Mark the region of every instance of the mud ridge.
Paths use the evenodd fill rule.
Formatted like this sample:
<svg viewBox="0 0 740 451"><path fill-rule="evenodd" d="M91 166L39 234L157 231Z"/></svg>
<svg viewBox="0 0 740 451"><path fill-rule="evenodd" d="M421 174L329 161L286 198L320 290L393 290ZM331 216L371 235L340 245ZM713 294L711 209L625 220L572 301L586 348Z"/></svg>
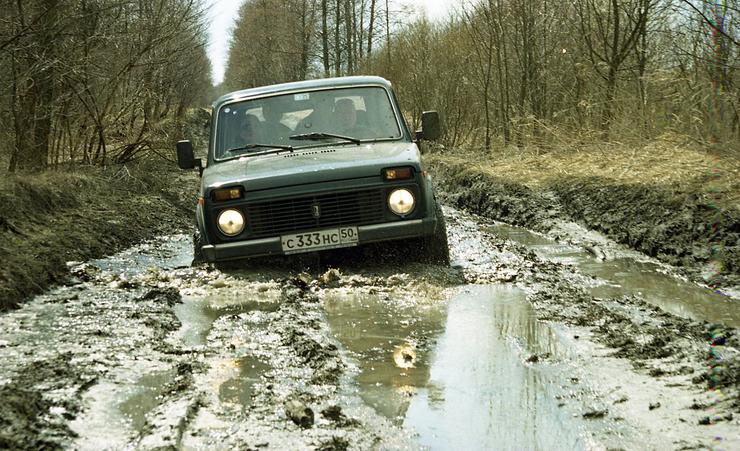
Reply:
<svg viewBox="0 0 740 451"><path fill-rule="evenodd" d="M486 217L546 233L551 231L556 221L563 220L578 222L589 229L596 230L619 242L664 262L684 268L692 279L716 287L736 287L740 285L740 212L720 209L709 199L700 198L696 195L648 185L626 185L595 177L557 180L536 190L499 176L458 164L435 159L433 168L438 185L446 191L442 195L453 205Z"/></svg>
<svg viewBox="0 0 740 451"><path fill-rule="evenodd" d="M70 276L67 262L82 261L107 255L160 233L170 233L191 228L195 202L196 177L195 173L180 173L173 167L150 164L109 167L105 169L86 168L63 174L26 175L10 177L0 184L0 256L3 263L0 272L0 311L16 308L31 296L42 292L51 285L67 282Z"/></svg>

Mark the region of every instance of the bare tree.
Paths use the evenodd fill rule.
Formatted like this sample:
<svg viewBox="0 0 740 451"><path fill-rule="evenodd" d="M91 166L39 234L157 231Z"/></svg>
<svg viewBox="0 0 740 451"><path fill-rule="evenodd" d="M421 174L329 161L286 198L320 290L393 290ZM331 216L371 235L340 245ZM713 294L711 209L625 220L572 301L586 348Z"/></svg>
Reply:
<svg viewBox="0 0 740 451"><path fill-rule="evenodd" d="M634 50L634 45L645 25L655 0L575 0L575 9L578 16L580 29L589 57L594 69L605 81L605 91L602 112L601 126L605 136L608 136L609 128L613 118L615 95L619 73L628 57Z"/></svg>
<svg viewBox="0 0 740 451"><path fill-rule="evenodd" d="M104 164L111 158L124 162L145 149L152 150L151 143L163 123L182 115L186 107L203 99L196 93L205 91L210 85L210 65L204 53L204 24L200 3L195 0L154 0L150 2L135 2L131 0L81 0L77 2L61 2L57 0L20 0L3 4L4 18L0 23L0 66L7 67L8 82L0 85L0 97L7 99L7 115L0 113L12 126L13 145L8 160L9 170L39 170L53 164L80 159L86 162Z"/></svg>

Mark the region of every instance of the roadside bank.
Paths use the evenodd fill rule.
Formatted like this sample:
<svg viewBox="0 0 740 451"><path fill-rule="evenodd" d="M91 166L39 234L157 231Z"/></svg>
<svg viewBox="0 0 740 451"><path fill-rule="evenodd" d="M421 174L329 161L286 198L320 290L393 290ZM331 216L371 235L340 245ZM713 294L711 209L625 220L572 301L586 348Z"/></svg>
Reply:
<svg viewBox="0 0 740 451"><path fill-rule="evenodd" d="M449 203L477 214L544 233L553 233L559 221L573 221L663 262L680 267L694 280L716 288L732 289L740 284L740 163L731 155L714 154L696 149L683 149L676 142L663 141L636 148L621 146L603 147L581 150L570 149L545 153L511 151L485 156L463 153L430 153L424 158L434 173L437 183Z"/></svg>
<svg viewBox="0 0 740 451"><path fill-rule="evenodd" d="M192 222L195 200L197 175L193 172L180 172L175 165L160 160L109 166L105 168L83 167L31 175L14 175L4 178L0 183L0 265L0 311L15 308L28 297L39 293L52 284L64 282L69 276L67 262L87 260L109 254L160 233L167 234L188 229Z"/></svg>

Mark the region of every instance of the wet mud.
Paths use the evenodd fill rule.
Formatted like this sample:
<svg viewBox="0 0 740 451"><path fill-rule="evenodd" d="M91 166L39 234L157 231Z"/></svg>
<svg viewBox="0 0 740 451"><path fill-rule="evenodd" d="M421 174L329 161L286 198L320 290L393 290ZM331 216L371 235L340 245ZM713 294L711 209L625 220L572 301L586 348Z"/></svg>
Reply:
<svg viewBox="0 0 740 451"><path fill-rule="evenodd" d="M105 259L70 265L72 281L37 297L18 310L0 315L0 443L9 448L142 449L384 449L517 448L598 449L731 448L738 447L738 329L706 319L726 316L721 307L667 311L669 304L643 286L629 286L629 277L613 277L636 261L613 241L571 228L562 233L595 240L608 258L525 231L446 209L453 264L447 267L414 263L361 260L331 267L348 255L304 259L302 269L265 265L219 269L209 266L190 266L192 244L188 235L163 236ZM639 271L692 286L658 263L638 263ZM690 303L712 306L712 292L696 292ZM618 261L625 266L599 271Z"/></svg>
<svg viewBox="0 0 740 451"><path fill-rule="evenodd" d="M7 177L0 184L0 262L0 312L18 307L32 295L41 293L51 285L63 283L70 277L67 261L80 262L110 254L159 234L172 234L189 228L194 214L196 183L196 174L179 171L173 166L154 165L150 161L125 165L111 165L103 169L89 167L34 175L27 174Z"/></svg>
<svg viewBox="0 0 740 451"><path fill-rule="evenodd" d="M612 181L596 178L570 178L556 181L535 190L502 177L435 160L435 175L443 181L447 201L457 207L493 219L557 236L561 221L575 221L589 229L598 231L614 240L668 264L681 267L691 278L740 297L740 212L736 209L719 207L715 199L655 186L616 184ZM577 243L587 248L594 243L582 241Z"/></svg>

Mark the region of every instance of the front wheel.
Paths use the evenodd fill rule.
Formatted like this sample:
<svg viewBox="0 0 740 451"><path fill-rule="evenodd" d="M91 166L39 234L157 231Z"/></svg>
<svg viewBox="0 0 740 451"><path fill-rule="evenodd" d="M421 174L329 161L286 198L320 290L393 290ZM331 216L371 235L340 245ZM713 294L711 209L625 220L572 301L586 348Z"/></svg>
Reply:
<svg viewBox="0 0 740 451"><path fill-rule="evenodd" d="M421 243L422 251L422 262L444 265L449 265L450 261L446 225L443 213L440 205L436 203L435 211L436 225L434 234L428 236L423 238Z"/></svg>

